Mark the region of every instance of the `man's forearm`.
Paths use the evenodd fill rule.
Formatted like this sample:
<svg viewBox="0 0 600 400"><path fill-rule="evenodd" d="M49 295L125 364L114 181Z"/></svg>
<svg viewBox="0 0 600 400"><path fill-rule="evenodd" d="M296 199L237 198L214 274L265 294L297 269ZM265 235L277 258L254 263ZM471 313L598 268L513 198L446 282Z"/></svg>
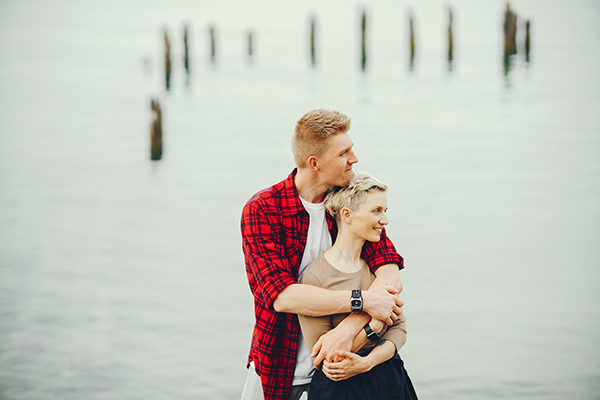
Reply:
<svg viewBox="0 0 600 400"><path fill-rule="evenodd" d="M315 317L351 312L350 307L351 290L340 291L324 289L316 286L303 284L293 284L288 286L280 292L274 303L274 309L278 312L291 313Z"/></svg>

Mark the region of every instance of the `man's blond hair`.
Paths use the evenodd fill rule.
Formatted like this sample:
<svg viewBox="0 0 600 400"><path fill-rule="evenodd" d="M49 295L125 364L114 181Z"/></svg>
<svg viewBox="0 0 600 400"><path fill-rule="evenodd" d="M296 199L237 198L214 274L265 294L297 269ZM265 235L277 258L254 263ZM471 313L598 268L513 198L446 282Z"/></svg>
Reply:
<svg viewBox="0 0 600 400"><path fill-rule="evenodd" d="M327 148L326 143L334 134L345 133L350 129L351 119L347 116L339 111L323 109L317 109L306 112L297 122L294 133L291 141L293 154L295 162L298 167L304 167L309 156L321 156L324 150Z"/></svg>

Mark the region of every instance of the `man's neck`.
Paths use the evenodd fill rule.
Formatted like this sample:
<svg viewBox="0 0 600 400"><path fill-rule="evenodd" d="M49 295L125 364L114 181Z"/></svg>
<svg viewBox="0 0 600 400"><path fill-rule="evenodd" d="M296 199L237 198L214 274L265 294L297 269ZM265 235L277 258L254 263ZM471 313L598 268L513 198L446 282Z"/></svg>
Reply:
<svg viewBox="0 0 600 400"><path fill-rule="evenodd" d="M298 168L298 172L294 178L295 185L299 195L303 199L311 203L319 203L323 202L326 192L329 188L329 186L323 183L318 179L318 175L313 172L312 170L304 168Z"/></svg>

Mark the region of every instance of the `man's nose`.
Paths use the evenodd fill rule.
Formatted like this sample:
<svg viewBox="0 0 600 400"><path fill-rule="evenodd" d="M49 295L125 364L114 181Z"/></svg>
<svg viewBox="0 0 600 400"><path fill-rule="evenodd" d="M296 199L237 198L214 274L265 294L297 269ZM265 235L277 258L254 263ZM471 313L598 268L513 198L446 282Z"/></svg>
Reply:
<svg viewBox="0 0 600 400"><path fill-rule="evenodd" d="M358 162L359 161L356 155L353 150L350 150L350 158L348 160L348 164L353 164Z"/></svg>

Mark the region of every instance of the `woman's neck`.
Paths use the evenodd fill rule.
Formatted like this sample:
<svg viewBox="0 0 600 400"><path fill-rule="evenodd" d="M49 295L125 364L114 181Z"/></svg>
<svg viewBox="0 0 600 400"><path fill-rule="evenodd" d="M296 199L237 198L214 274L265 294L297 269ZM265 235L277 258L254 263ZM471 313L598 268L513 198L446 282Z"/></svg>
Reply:
<svg viewBox="0 0 600 400"><path fill-rule="evenodd" d="M365 240L348 233L343 228L339 233L333 246L325 254L328 261L331 264L337 269L343 272L356 272L362 264L361 255L362 250Z"/></svg>

